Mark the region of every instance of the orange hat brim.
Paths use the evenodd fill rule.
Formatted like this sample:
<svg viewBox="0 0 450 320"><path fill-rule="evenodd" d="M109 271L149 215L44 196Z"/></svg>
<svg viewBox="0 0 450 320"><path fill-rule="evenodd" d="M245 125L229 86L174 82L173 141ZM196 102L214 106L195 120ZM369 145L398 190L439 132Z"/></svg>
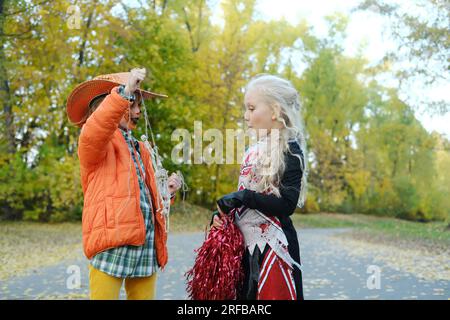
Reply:
<svg viewBox="0 0 450 320"><path fill-rule="evenodd" d="M79 126L80 126L85 122L88 109L90 102L96 97L100 95L109 93L113 88L119 85L125 85L128 77L130 73L127 72L123 73L118 73L109 75L99 76L91 80L86 81L80 84L72 91L67 100L66 109L69 121ZM158 98L167 98L167 95L155 93L140 89L139 90L142 95L143 99Z"/></svg>

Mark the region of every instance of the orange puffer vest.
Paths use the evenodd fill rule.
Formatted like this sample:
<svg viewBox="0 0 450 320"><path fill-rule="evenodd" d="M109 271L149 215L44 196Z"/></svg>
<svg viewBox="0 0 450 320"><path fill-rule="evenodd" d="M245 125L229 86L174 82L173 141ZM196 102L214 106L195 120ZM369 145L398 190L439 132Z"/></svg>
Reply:
<svg viewBox="0 0 450 320"><path fill-rule="evenodd" d="M112 89L110 94L106 97L97 109L87 120L81 130L78 147L78 154L80 162L81 180L84 197L84 204L82 218L82 235L84 252L88 260L100 252L110 248L126 245L142 246L145 241L145 229L143 216L140 206L139 185L136 171L125 140L118 128L121 119L132 103L118 95L117 87ZM142 142L139 142L141 155L145 170L146 183L150 193L152 203L155 226L155 248L158 265L163 269L168 260L167 247L167 234L165 230L165 219L162 213L162 205L158 192L150 154Z"/></svg>

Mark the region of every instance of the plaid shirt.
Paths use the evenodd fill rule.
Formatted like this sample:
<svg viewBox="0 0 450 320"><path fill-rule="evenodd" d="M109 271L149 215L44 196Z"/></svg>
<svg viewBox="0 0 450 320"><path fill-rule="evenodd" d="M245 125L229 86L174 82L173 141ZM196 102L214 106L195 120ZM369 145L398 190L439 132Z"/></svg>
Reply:
<svg viewBox="0 0 450 320"><path fill-rule="evenodd" d="M157 264L154 245L154 226L152 220L152 206L151 199L146 195L150 194L145 183L145 177L142 177L136 161L139 161L142 170L145 176L144 166L140 154L138 141L133 136L129 137L125 131L120 129L124 137L132 156L138 178L140 190L140 205L144 218L146 230L146 240L144 245L140 246L134 246L128 245L109 249L95 255L90 262L93 267L112 276L121 278L130 277L147 277L152 275L157 269ZM138 159L135 158L132 143L135 145L137 157Z"/></svg>

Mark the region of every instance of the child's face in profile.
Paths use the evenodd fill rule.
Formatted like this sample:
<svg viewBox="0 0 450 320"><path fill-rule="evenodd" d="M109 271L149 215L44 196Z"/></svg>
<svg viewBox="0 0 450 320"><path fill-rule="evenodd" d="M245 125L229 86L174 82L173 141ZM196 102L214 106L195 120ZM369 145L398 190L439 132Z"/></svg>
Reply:
<svg viewBox="0 0 450 320"><path fill-rule="evenodd" d="M142 100L138 92L137 94L137 98L130 108L120 121L120 125L125 128L132 130L136 128L138 122L141 116L141 112Z"/></svg>
<svg viewBox="0 0 450 320"><path fill-rule="evenodd" d="M258 90L252 89L246 93L244 98L245 112L244 117L245 121L249 128L260 131L265 131L260 129L265 129L268 133L272 128L278 127L275 115L273 109L263 100L261 95Z"/></svg>

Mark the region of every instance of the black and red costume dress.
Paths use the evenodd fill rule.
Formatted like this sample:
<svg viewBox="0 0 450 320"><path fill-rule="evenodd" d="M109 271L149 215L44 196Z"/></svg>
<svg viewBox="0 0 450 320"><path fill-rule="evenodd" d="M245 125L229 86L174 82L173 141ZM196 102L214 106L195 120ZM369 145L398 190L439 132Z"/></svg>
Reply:
<svg viewBox="0 0 450 320"><path fill-rule="evenodd" d="M240 171L238 191L225 196L217 202L223 211L234 215L234 221L242 233L245 241L245 251L242 260L244 271L244 282L238 295L238 299L247 300L303 300L302 276L299 245L297 233L290 218L298 203L303 172L298 156L305 160L300 146L296 140L290 140L289 144L290 152L285 153L285 169L279 188L281 197L277 197L270 189L263 193L254 191L259 178L256 168L258 151L266 149L261 147L261 141L249 147L244 156Z"/></svg>

